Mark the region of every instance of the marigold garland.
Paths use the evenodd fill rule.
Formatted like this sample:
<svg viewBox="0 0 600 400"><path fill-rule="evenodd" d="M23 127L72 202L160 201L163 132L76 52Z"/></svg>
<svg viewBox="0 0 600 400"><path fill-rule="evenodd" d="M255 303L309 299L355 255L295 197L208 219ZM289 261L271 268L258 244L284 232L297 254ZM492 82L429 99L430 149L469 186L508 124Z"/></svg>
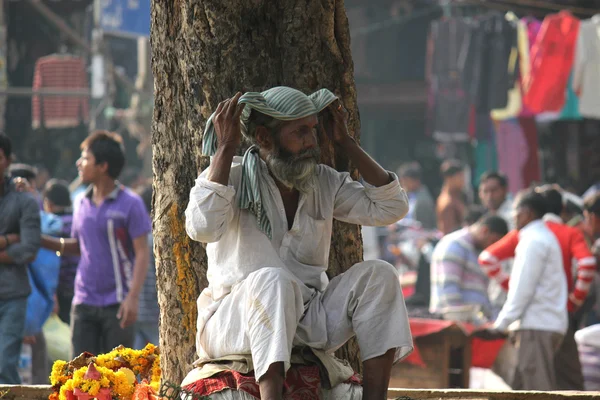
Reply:
<svg viewBox="0 0 600 400"><path fill-rule="evenodd" d="M152 344L148 344L143 350L134 350L129 348L125 348L121 346L115 349L110 352L96 357L96 365L103 366L112 369L117 369L121 367L127 367L133 370L136 375L140 374L143 375L147 374L149 368L150 368L155 357L159 356L158 348Z"/></svg>
<svg viewBox="0 0 600 400"><path fill-rule="evenodd" d="M77 368L72 364L82 366L74 362L56 361L52 368L50 379L54 392L49 396L49 400L67 400L67 394L77 389L91 396L96 396L102 388L110 389L112 399L131 400L138 384L138 379L153 390L158 392L161 376L159 351L156 346L149 344L142 350L136 350L125 348L121 346L108 353L94 357L84 357L86 362L94 365L97 372L90 370L90 374L97 374L98 379L85 379L90 365Z"/></svg>
<svg viewBox="0 0 600 400"><path fill-rule="evenodd" d="M50 381L52 386L61 386L65 384L68 379L70 379L71 374L68 374L68 365L66 361L59 360L54 363L51 373L50 377Z"/></svg>
<svg viewBox="0 0 600 400"><path fill-rule="evenodd" d="M59 400L67 400L67 391L71 391L77 388L86 393L92 396L96 396L99 392L101 388L107 388L111 390L112 397L124 400L130 399L136 387L129 383L125 374L122 370L116 372L104 367L96 366L96 368L101 374L100 380L85 379L85 375L89 367L81 368L75 371L72 378L68 380L61 386L60 391Z"/></svg>

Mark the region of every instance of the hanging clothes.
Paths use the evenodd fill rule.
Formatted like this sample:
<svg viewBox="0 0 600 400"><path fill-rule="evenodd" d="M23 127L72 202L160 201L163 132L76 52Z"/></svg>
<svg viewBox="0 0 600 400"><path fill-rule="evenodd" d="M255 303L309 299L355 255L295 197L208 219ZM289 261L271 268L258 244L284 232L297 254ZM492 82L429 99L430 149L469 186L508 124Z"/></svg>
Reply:
<svg viewBox="0 0 600 400"><path fill-rule="evenodd" d="M537 38L531 52L531 70L529 76L525 78L524 87L525 94L523 102L534 112L560 112L565 103L565 93L570 72L573 64L576 41L579 30L579 20L566 10L549 16L544 19Z"/></svg>
<svg viewBox="0 0 600 400"><path fill-rule="evenodd" d="M494 123L487 115L487 136L481 135L479 136L473 149L474 153L474 162L475 168L472 179L474 187L479 187L480 179L485 172L498 170L498 158L496 142L496 135Z"/></svg>
<svg viewBox="0 0 600 400"><path fill-rule="evenodd" d="M533 117L519 117L518 120L525 138L527 145L527 161L523 170L523 179L524 187L528 187L534 183L539 183L541 179L541 172L539 156L539 150L538 131L536 122Z"/></svg>
<svg viewBox="0 0 600 400"><path fill-rule="evenodd" d="M517 45L517 25L515 20L507 20L503 14L495 13L490 13L475 19L472 24L461 60L463 67L463 78L467 85L470 98L475 105L478 113L489 113L493 109L505 108L508 103L508 92L514 86L517 75L517 69L508 70L511 54L518 58Z"/></svg>
<svg viewBox="0 0 600 400"><path fill-rule="evenodd" d="M89 119L89 103L87 97L63 96L45 96L33 95L32 100L32 125L34 129L43 126L47 128L70 128L75 127L82 123L87 123ZM88 85L84 59L80 57L69 55L50 55L37 60L34 72L33 89L88 89Z"/></svg>
<svg viewBox="0 0 600 400"><path fill-rule="evenodd" d="M531 69L531 54L532 48L535 43L541 27L542 22L532 17L521 18L521 22L525 25L527 37L520 40L526 40L526 43L520 52L521 61L520 65L521 69L520 83L521 87L521 98L524 97L525 80L529 77ZM534 115L534 113L522 100L522 107L519 116L524 117L529 117Z"/></svg>
<svg viewBox="0 0 600 400"><path fill-rule="evenodd" d="M469 100L467 96L459 67L459 58L465 38L470 30L468 23L464 20L455 18L446 18L432 22L430 36L432 46L430 80L430 91L433 101L432 109L433 129L433 137L440 142L463 142L468 140L469 106Z"/></svg>
<svg viewBox="0 0 600 400"><path fill-rule="evenodd" d="M529 157L529 146L522 128L517 119L508 119L510 120L495 121L496 133L496 146L499 168L508 178L509 192L516 193L526 187L523 173Z"/></svg>
<svg viewBox="0 0 600 400"><path fill-rule="evenodd" d="M579 100L574 90L573 83L573 73L571 73L569 77L566 93L566 100L560 115L560 120L581 120L582 118L579 109ZM599 99L600 99L600 95L597 95Z"/></svg>
<svg viewBox="0 0 600 400"><path fill-rule="evenodd" d="M514 13L508 12L506 15L506 19L513 22L517 27L517 48L513 47L509 57L508 72L509 76L516 76L514 87L508 91L508 102L506 108L500 109L495 109L491 111L491 115L494 120L503 120L517 117L522 110L521 77L524 73L528 73L529 69L528 63L529 61L529 45L527 27L525 22L518 20Z"/></svg>
<svg viewBox="0 0 600 400"><path fill-rule="evenodd" d="M579 104L579 110L581 115L588 118L600 119L600 13L590 19L582 22L580 26L580 32L577 44L573 74L573 82L574 90L580 95Z"/></svg>

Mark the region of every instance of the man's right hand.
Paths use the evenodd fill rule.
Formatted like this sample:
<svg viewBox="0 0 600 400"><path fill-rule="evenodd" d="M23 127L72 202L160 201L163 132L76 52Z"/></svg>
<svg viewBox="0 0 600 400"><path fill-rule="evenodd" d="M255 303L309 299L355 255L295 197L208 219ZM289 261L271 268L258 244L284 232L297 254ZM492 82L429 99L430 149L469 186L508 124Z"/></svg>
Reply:
<svg viewBox="0 0 600 400"><path fill-rule="evenodd" d="M238 104L238 100L243 95L240 91L232 98L221 102L218 106L212 121L215 129L219 147L224 147L229 146L235 149L240 145L241 139L241 127L240 118L245 105L246 104Z"/></svg>

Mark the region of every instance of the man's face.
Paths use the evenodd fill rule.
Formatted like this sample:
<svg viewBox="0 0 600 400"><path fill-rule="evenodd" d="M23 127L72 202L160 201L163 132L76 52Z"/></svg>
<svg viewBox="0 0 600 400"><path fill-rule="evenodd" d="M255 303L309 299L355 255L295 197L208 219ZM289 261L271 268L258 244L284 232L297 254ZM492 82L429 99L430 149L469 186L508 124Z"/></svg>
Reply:
<svg viewBox="0 0 600 400"><path fill-rule="evenodd" d="M42 191L43 190L45 185L48 181L50 178L49 172L45 169L41 169L40 171L39 169L35 182L35 186L38 190Z"/></svg>
<svg viewBox="0 0 600 400"><path fill-rule="evenodd" d="M464 188L465 186L465 182L466 180L464 170L463 172L459 172L452 176L448 178L449 184L452 189L456 190L460 190Z"/></svg>
<svg viewBox="0 0 600 400"><path fill-rule="evenodd" d="M483 231L481 237L481 241L480 246L482 251L495 243L500 240L503 236L496 233L492 232L486 227L482 227Z"/></svg>
<svg viewBox="0 0 600 400"><path fill-rule="evenodd" d="M317 116L310 116L301 119L284 123L280 128L276 136L276 138L281 149L286 151L281 155L294 156L299 157L303 154L308 157L308 151L318 147L316 128L318 121Z"/></svg>
<svg viewBox="0 0 600 400"><path fill-rule="evenodd" d="M88 184L93 183L98 179L107 168L106 163L102 163L101 165L97 164L94 156L91 152L86 149L84 149L81 154L81 157L77 160L76 165L78 170L79 176L84 184Z"/></svg>
<svg viewBox="0 0 600 400"><path fill-rule="evenodd" d="M290 188L294 188L302 192L307 192L311 187L313 183L317 165L320 158L320 153L316 136L316 126L318 121L316 117L308 117L300 120L288 122L282 125L279 131L273 134L273 147L267 157L267 163L271 172L275 178Z"/></svg>
<svg viewBox="0 0 600 400"><path fill-rule="evenodd" d="M5 174L10 164L10 159L5 155L4 150L0 149L0 178L4 177Z"/></svg>
<svg viewBox="0 0 600 400"><path fill-rule="evenodd" d="M403 188L408 192L414 192L418 190L420 186L420 180L409 177L400 177L400 182Z"/></svg>
<svg viewBox="0 0 600 400"><path fill-rule="evenodd" d="M480 183L479 192L479 196L482 203L486 209L491 211L495 211L499 209L502 204L506 199L507 192L506 188L503 188L500 183L497 179L490 178Z"/></svg>

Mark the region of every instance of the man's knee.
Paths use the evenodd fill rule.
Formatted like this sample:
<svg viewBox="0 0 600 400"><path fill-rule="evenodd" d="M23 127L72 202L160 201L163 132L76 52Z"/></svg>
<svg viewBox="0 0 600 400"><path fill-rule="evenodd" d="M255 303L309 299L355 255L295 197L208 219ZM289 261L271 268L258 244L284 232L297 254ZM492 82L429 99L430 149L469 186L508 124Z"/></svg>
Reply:
<svg viewBox="0 0 600 400"><path fill-rule="evenodd" d="M373 279L381 280L383 282L392 282L395 284L399 284L399 274L396 268L387 262L380 260L369 260L356 264L353 268L358 270L365 274L372 276Z"/></svg>

